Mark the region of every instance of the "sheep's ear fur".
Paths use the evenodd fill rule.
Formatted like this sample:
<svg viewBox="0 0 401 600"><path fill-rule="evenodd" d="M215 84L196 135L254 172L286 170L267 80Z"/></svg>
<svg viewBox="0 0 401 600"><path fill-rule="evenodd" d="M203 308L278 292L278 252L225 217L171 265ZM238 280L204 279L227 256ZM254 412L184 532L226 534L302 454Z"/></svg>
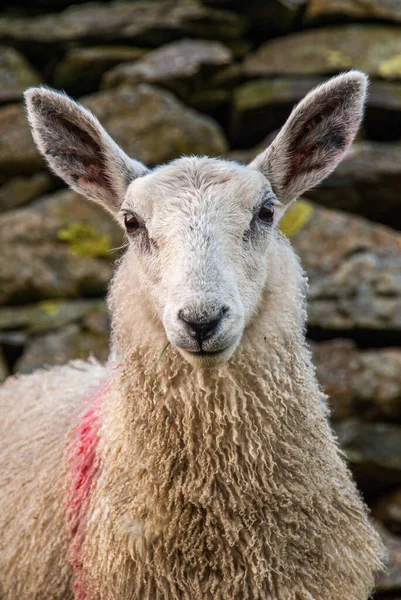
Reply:
<svg viewBox="0 0 401 600"><path fill-rule="evenodd" d="M288 204L308 189L316 185L335 168L354 139L362 118L367 85L367 77L363 72L352 71L335 77L311 91L293 110L287 121L270 146L253 160L250 167L261 171L269 180L277 197L284 204Z"/></svg>
<svg viewBox="0 0 401 600"><path fill-rule="evenodd" d="M110 137L92 113L64 94L45 88L30 88L25 93L28 116L35 142L54 172L64 180L75 191L101 204L114 214L119 210L129 184L137 177L146 174L147 170L143 164L128 157Z"/></svg>

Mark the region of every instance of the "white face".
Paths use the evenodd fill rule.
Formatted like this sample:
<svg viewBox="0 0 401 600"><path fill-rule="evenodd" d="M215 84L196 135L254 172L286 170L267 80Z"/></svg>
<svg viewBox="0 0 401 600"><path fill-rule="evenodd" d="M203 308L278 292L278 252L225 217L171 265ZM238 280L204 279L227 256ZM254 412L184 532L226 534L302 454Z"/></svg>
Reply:
<svg viewBox="0 0 401 600"><path fill-rule="evenodd" d="M296 107L270 146L247 167L230 162L205 158L184 158L150 172L142 163L131 159L119 148L91 113L64 95L44 88L30 88L25 95L34 139L53 170L73 189L103 206L123 223L125 215L132 247L126 258L135 261L135 270L141 271L138 280L163 324L169 341L190 361L203 365L218 364L227 360L238 345L245 327L257 309L266 280L269 248L276 238L274 228L286 206L329 174L340 160L354 138L362 117L367 79L360 71L351 71L335 78L311 91ZM265 175L272 181L278 202Z"/></svg>
<svg viewBox="0 0 401 600"><path fill-rule="evenodd" d="M265 177L260 172L226 161L203 158L183 158L135 180L129 187L121 211L138 265L141 271L139 278L164 326L168 341L179 349L187 360L206 365L220 364L230 357L240 341L244 328L257 308L266 279L267 251L274 236L273 229L282 208Z"/></svg>

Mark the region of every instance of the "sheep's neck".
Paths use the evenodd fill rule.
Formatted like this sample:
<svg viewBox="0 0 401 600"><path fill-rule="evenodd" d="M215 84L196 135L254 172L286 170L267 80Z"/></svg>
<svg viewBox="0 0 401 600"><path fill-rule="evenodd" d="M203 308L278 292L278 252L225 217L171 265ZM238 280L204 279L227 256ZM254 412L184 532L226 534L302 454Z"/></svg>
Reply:
<svg viewBox="0 0 401 600"><path fill-rule="evenodd" d="M310 440L316 439L316 434L307 430L315 409L306 406L304 386L314 385L316 396L320 395L312 377L305 381L306 366L294 363L294 351L260 353L250 347L238 352L229 364L217 370L208 372L196 371L182 359L179 353L171 348L159 363L138 351L127 357L117 382L118 392L113 400L110 418L119 431L111 434L111 438L124 440L119 457L125 455L125 464L134 482L141 481L141 490L149 490L135 501L137 514L161 510L165 517L174 504L176 494L186 498L188 503L207 504L209 498L217 498L216 489L230 490L231 500L240 512L242 503L260 501L278 464L287 461L295 462L302 434L307 434ZM298 423L298 434L292 431L291 422ZM153 498L151 509L148 505L148 498ZM157 497L161 503L155 508ZM309 410L308 420L303 416ZM287 444L293 438L292 446Z"/></svg>
<svg viewBox="0 0 401 600"><path fill-rule="evenodd" d="M105 398L99 444L100 466L92 498L91 509L96 518L89 516L82 552L98 597L122 597L136 589L138 598L166 598L165 590L170 588L172 597L199 598L234 598L257 597L288 599L288 595L278 595L277 589L289 574L299 583L299 572L303 567L305 589L315 590L316 568L305 571L304 565L318 565L329 553L322 550L322 541L331 548L333 531L344 545L349 534L349 514L340 507L353 505L352 522L360 518L355 528L365 544L364 513L349 486L348 476L329 431L318 389L306 352L302 352L294 338L287 346L267 347L265 352L247 345L238 351L230 363L216 371L199 373L182 360L178 352L170 348L156 369L157 356L137 350L126 356ZM117 545L110 561L110 539ZM337 589L330 591L325 598L336 598ZM181 594L182 589L191 590L186 596ZM318 514L319 524L311 527ZM323 566L317 571L324 576Z"/></svg>

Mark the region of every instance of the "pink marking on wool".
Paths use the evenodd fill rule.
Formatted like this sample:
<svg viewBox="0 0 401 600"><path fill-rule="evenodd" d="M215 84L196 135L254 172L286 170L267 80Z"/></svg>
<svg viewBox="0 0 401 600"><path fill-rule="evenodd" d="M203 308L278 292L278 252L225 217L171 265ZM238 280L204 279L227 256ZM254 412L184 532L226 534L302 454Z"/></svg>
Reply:
<svg viewBox="0 0 401 600"><path fill-rule="evenodd" d="M103 399L108 390L107 384L90 398L90 407L82 417L81 421L75 431L68 455L68 461L69 481L67 497L67 521L71 537L71 543L69 555L73 570L73 583L75 600L89 600L85 588L85 576L83 563L81 555L81 549L84 541L90 497L99 464L99 457L97 452L100 424L100 411Z"/></svg>

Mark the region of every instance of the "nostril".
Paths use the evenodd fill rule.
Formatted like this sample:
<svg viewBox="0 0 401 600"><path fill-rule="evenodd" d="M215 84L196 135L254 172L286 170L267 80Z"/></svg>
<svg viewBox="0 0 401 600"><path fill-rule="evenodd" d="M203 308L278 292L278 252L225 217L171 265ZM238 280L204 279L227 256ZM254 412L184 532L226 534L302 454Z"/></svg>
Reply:
<svg viewBox="0 0 401 600"><path fill-rule="evenodd" d="M211 336L217 328L218 325L220 321L220 315L218 318L207 321L205 323L201 324L199 329L198 330L200 334L202 339L206 339L206 338Z"/></svg>
<svg viewBox="0 0 401 600"><path fill-rule="evenodd" d="M222 307L217 315L213 319L201 318L196 318L192 315L185 313L182 309L178 313L178 318L183 321L184 321L191 336L197 338L199 342L203 341L211 337L217 329L223 317L228 311L228 307Z"/></svg>
<svg viewBox="0 0 401 600"><path fill-rule="evenodd" d="M203 340L211 336L216 329L220 321L220 318L213 319L208 321L203 320L201 321L189 320L191 319L181 317L184 322L185 322L190 334Z"/></svg>

